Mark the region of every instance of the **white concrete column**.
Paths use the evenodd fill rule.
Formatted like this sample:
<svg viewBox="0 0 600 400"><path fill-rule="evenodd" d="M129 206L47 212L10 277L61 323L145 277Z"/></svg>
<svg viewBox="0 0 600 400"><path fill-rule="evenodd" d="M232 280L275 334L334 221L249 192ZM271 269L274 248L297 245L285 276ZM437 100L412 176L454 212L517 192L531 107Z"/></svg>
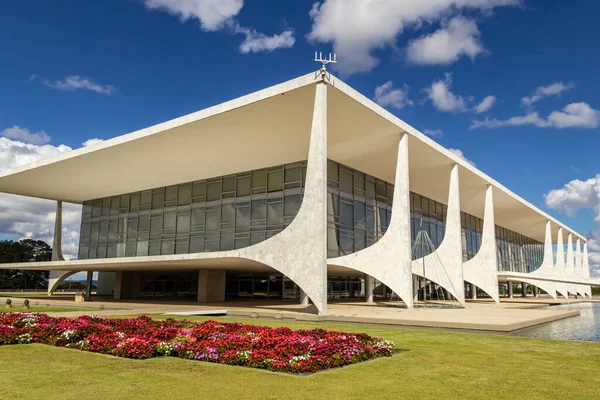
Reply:
<svg viewBox="0 0 600 400"><path fill-rule="evenodd" d="M567 277L572 279L575 278L575 262L573 249L573 245L572 234L569 233L567 243L567 252L565 269ZM569 293L573 295L577 295L577 285L573 284L567 284Z"/></svg>
<svg viewBox="0 0 600 400"><path fill-rule="evenodd" d="M62 252L62 201L57 201L56 208L54 232L51 261L65 261ZM51 295L56 289L67 277L71 276L75 272L67 271L59 271L51 270L49 275L48 286L48 295Z"/></svg>
<svg viewBox="0 0 600 400"><path fill-rule="evenodd" d="M310 303L308 295L301 289L299 289L299 303L302 305L309 305Z"/></svg>
<svg viewBox="0 0 600 400"><path fill-rule="evenodd" d="M534 297L539 297L539 288L536 286L534 286Z"/></svg>
<svg viewBox="0 0 600 400"><path fill-rule="evenodd" d="M471 294L471 299L475 300L476 298L477 300L477 288L474 284L470 283L470 287L471 291L470 296Z"/></svg>
<svg viewBox="0 0 600 400"><path fill-rule="evenodd" d="M353 269L369 275L381 282L397 294L406 304L408 308L413 308L413 284L411 270L410 202L408 145L409 141L409 135L402 132L399 136L398 149L391 220L387 230L382 238L372 245L362 250L345 256L328 259L328 264Z"/></svg>
<svg viewBox="0 0 600 400"><path fill-rule="evenodd" d="M470 283L474 284L489 295L497 303L499 303L499 294L497 268L497 245L495 233L494 203L493 196L493 189L492 185L488 185L486 190L485 197L484 213L481 245L479 250L475 256L469 260L463 263L464 279Z"/></svg>
<svg viewBox="0 0 600 400"><path fill-rule="evenodd" d="M222 302L225 300L225 287L226 271L222 270L198 270L198 287L197 300L199 303ZM135 283L135 276L134 281Z"/></svg>
<svg viewBox="0 0 600 400"><path fill-rule="evenodd" d="M513 286L512 281L508 281L507 284L508 292L508 296L509 298L513 298L514 297L513 292Z"/></svg>
<svg viewBox="0 0 600 400"><path fill-rule="evenodd" d="M583 277L586 281L589 280L590 276L589 262L588 253L588 245L586 240L583 245L583 261L582 259L583 267ZM592 295L591 290L591 286L589 285L585 285L585 293L590 299Z"/></svg>
<svg viewBox="0 0 600 400"><path fill-rule="evenodd" d="M436 250L436 254L433 253L422 258L412 262L412 273L416 275L423 276L423 263L425 263L425 278L438 284L444 288L463 305L465 304L464 284L462 255L462 235L460 205L459 166L455 163L451 169L450 174L447 213L444 238L442 242Z"/></svg>
<svg viewBox="0 0 600 400"><path fill-rule="evenodd" d="M575 269L574 267L575 274L575 278L579 280L583 280L583 261L581 245L581 240L579 237L576 242L575 257ZM585 285L577 284L577 292L581 295L585 297Z"/></svg>
<svg viewBox="0 0 600 400"><path fill-rule="evenodd" d="M523 297L527 297L526 284L525 282L521 282L522 296Z"/></svg>
<svg viewBox="0 0 600 400"><path fill-rule="evenodd" d="M559 228L557 238L557 244L556 261L554 269L555 276L559 278L566 278L565 261L565 257L563 237L563 232L562 228ZM568 284L563 282L556 282L555 286L557 292L561 294L564 298L568 299Z"/></svg>
<svg viewBox="0 0 600 400"><path fill-rule="evenodd" d="M553 254L552 226L550 221L547 221L545 228L544 253L542 263L539 268L529 274L533 278L527 278L526 283L533 285L535 290L539 287L549 294L553 299L557 299L556 292L556 283L550 280L534 279L533 277L539 276L546 278L555 278L555 272Z"/></svg>
<svg viewBox="0 0 600 400"><path fill-rule="evenodd" d="M113 295L114 286L115 282L115 272L99 271L97 278L97 286L96 295Z"/></svg>
<svg viewBox="0 0 600 400"><path fill-rule="evenodd" d="M373 288L374 282L373 277L367 274L366 273L364 277L365 287L365 299L367 303L373 303L374 298L373 295Z"/></svg>
<svg viewBox="0 0 600 400"><path fill-rule="evenodd" d="M115 274L114 286L113 299L116 300L120 300L121 298L122 285L123 277L123 272L118 270Z"/></svg>

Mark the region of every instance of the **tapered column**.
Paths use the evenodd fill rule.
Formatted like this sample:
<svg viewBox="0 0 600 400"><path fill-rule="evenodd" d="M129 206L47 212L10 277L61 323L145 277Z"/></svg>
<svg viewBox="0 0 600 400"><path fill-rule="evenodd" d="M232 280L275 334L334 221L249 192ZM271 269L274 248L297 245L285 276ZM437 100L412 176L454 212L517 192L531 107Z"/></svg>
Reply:
<svg viewBox="0 0 600 400"><path fill-rule="evenodd" d="M583 261L581 245L581 240L579 237L576 242L575 257L575 269L574 267L575 274L575 278L579 280L583 280ZM580 295L585 296L585 286L581 284L577 284L577 291Z"/></svg>
<svg viewBox="0 0 600 400"><path fill-rule="evenodd" d="M52 261L63 261L64 259L62 252L62 201L57 201L56 210L54 233L52 252Z"/></svg>
<svg viewBox="0 0 600 400"><path fill-rule="evenodd" d="M573 249L573 245L572 234L569 233L567 243L566 262L565 269L566 275L568 278L575 279L575 258ZM577 295L577 286L574 284L568 284L568 291L573 295Z"/></svg>
<svg viewBox="0 0 600 400"><path fill-rule="evenodd" d="M481 247L475 256L469 260L463 263L464 279L470 283L475 285L488 294L497 303L499 303L499 294L497 270L497 245L495 232L494 202L492 185L488 185L486 189L485 196L484 212Z"/></svg>
<svg viewBox="0 0 600 400"><path fill-rule="evenodd" d="M564 278L567 276L566 273L564 245L563 236L563 229L559 227L557 239L557 244L556 261L554 270L556 278ZM558 293L559 293L568 300L568 284L563 282L557 282L555 286Z"/></svg>
<svg viewBox="0 0 600 400"><path fill-rule="evenodd" d="M409 172L409 160L408 156L409 144L409 135L402 132L399 137L391 219L388 228L382 238L372 245L360 251L340 257L331 258L327 260L328 264L353 269L369 275L388 287L405 302L408 308L413 308L413 291L411 269L410 203Z"/></svg>
<svg viewBox="0 0 600 400"><path fill-rule="evenodd" d="M526 283L525 282L521 282L522 297L527 297Z"/></svg>
<svg viewBox="0 0 600 400"><path fill-rule="evenodd" d="M413 274L421 276L425 273L425 278L438 284L444 288L462 304L465 305L464 281L462 256L462 235L460 205L459 172L459 166L456 164L451 167L446 222L444 235L444 239L435 252L412 262L412 270Z"/></svg>
<svg viewBox="0 0 600 400"><path fill-rule="evenodd" d="M310 303L308 295L301 289L299 289L299 303L302 305L309 305Z"/></svg>
<svg viewBox="0 0 600 400"><path fill-rule="evenodd" d="M583 245L583 258L582 262L583 266L583 277L585 281L589 280L590 276L589 264L588 251L588 247L587 240ZM589 297L593 296L592 295L591 290L591 286L589 285L585 285L585 294Z"/></svg>
<svg viewBox="0 0 600 400"><path fill-rule="evenodd" d="M544 255L542 263L539 268L529 274L533 277L538 276L546 278L552 278L555 276L553 255L552 227L550 221L547 221L545 228ZM557 299L556 292L556 283L551 280L528 278L526 283L528 283L534 286L534 292L539 287L549 294L553 299Z"/></svg>
<svg viewBox="0 0 600 400"><path fill-rule="evenodd" d="M86 287L86 296L84 296L88 299L91 298L92 287L93 279L93 271L89 271L87 272Z"/></svg>
<svg viewBox="0 0 600 400"><path fill-rule="evenodd" d="M513 292L513 285L511 281L509 281L507 282L508 296L509 298L513 298L514 297Z"/></svg>

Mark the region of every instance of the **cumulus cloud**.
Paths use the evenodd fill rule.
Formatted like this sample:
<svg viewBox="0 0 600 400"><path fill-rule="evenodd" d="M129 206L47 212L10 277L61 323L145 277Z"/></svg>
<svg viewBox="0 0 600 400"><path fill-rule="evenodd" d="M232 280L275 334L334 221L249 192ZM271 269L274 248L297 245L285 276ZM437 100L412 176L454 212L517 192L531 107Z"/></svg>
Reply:
<svg viewBox="0 0 600 400"><path fill-rule="evenodd" d="M489 95L484 98L479 104L475 106L474 111L478 114L483 113L489 110L494 105L496 101L496 97L494 96Z"/></svg>
<svg viewBox="0 0 600 400"><path fill-rule="evenodd" d="M375 91L374 100L383 107L390 107L398 109L401 109L408 105L412 107L413 103L408 97L409 87L405 84L402 89L400 88L394 88L392 80L376 87Z"/></svg>
<svg viewBox="0 0 600 400"><path fill-rule="evenodd" d="M0 194L0 235L17 240L24 238L43 240L52 245L56 203L52 201L6 194ZM55 146L47 144L43 145L28 144L10 139L6 137L0 137L0 171L4 171L42 159L58 155L72 150L69 146L63 145ZM81 212L81 206L65 203L63 207L63 254L67 257L74 258L77 254Z"/></svg>
<svg viewBox="0 0 600 400"><path fill-rule="evenodd" d="M39 79L45 86L62 91L66 91L89 90L101 94L110 95L116 92L117 88L112 85L103 85L96 83L93 79L76 75L72 75L67 77L62 80L51 81L45 78L39 77L33 74L30 80L34 81L39 78Z"/></svg>
<svg viewBox="0 0 600 400"><path fill-rule="evenodd" d="M569 182L561 188L549 191L544 197L547 206L560 212L572 217L576 215L578 211L585 209L589 209L593 210L595 217L595 223L600 227L600 173L594 177L584 181L576 179ZM600 229L592 229L589 234L588 246L590 267L591 273L595 273L600 277Z"/></svg>
<svg viewBox="0 0 600 400"><path fill-rule="evenodd" d="M340 60L334 67L345 77L355 73L369 71L379 64L379 59L374 55L375 51L388 48L396 49L398 37L408 29L417 30L430 24L437 24L467 12L489 11L496 7L507 6L517 6L521 4L521 0L385 0L364 2L364 0L324 0L315 2L309 14L313 24L307 38L312 42L331 43ZM467 29L459 23L462 18L453 23L444 23L441 30L431 35L418 39L408 54L418 61L432 63L449 63L452 58L464 55L471 57L482 51L479 41L479 34L475 33L471 24ZM435 54L434 49L440 42L452 42L453 50L439 49L445 54L439 55ZM461 42L458 38L466 39L466 43Z"/></svg>
<svg viewBox="0 0 600 400"><path fill-rule="evenodd" d="M456 17L447 22L442 24L442 28L429 35L422 36L409 42L406 52L407 61L411 64L420 65L446 65L456 62L461 56L467 56L473 61L477 55L487 52L480 41L481 34L474 20L462 17Z"/></svg>
<svg viewBox="0 0 600 400"><path fill-rule="evenodd" d="M190 19L195 19L199 21L202 29L206 31L214 31L218 30L239 13L244 5L244 0L144 0L145 6L151 10L159 10L167 12L178 17L184 22Z"/></svg>
<svg viewBox="0 0 600 400"><path fill-rule="evenodd" d="M443 131L440 129L425 129L423 132L425 135L433 137L439 137L443 136Z"/></svg>
<svg viewBox="0 0 600 400"><path fill-rule="evenodd" d="M144 0L145 6L150 10L160 10L179 17L182 22L192 19L198 20L203 31L214 31L225 30L231 33L245 36L244 40L239 47L240 52L244 54L266 52L271 52L280 48L291 48L295 43L295 38L292 30L286 30L279 34L275 34L270 36L247 27L241 26L235 18L244 6L244 0Z"/></svg>
<svg viewBox="0 0 600 400"><path fill-rule="evenodd" d="M460 158L464 160L470 164L474 166L476 166L476 164L472 161L466 158L464 154L460 149L448 148L449 151Z"/></svg>
<svg viewBox="0 0 600 400"><path fill-rule="evenodd" d="M291 30L287 30L281 33L270 36L245 27L237 26L234 30L238 33L245 35L245 40L240 44L239 49L242 54L266 52L268 53L280 48L291 48L295 43L295 38L293 33Z"/></svg>
<svg viewBox="0 0 600 400"><path fill-rule="evenodd" d="M545 97L552 96L557 96L565 91L573 89L576 86L572 82L566 84L562 82L557 82L551 84L547 86L538 86L531 96L526 96L521 99L521 103L525 106L529 107L531 106Z"/></svg>
<svg viewBox="0 0 600 400"><path fill-rule="evenodd" d="M461 96L453 94L451 90L452 82L452 73L446 73L444 79L432 82L431 86L425 89L427 96L438 110L446 112L460 112L468 110L468 101Z"/></svg>
<svg viewBox="0 0 600 400"><path fill-rule="evenodd" d="M91 138L93 139L89 139L81 144L83 145L81 146L86 147L91 146L96 144L101 143L105 140L97 138Z"/></svg>
<svg viewBox="0 0 600 400"><path fill-rule="evenodd" d="M507 126L514 126L531 125L542 128L555 128L559 129L572 128L588 129L600 126L600 111L594 109L584 101L579 103L573 103L569 104L559 111L554 111L545 119L541 117L538 112L531 112L525 115L512 117L504 120L486 118L483 120L473 120L470 129L486 128L490 129L494 129Z"/></svg>
<svg viewBox="0 0 600 400"><path fill-rule="evenodd" d="M46 132L42 130L33 134L29 129L20 127L16 125L10 128L7 128L0 132L0 135L9 138L36 145L42 145L50 142L51 138Z"/></svg>

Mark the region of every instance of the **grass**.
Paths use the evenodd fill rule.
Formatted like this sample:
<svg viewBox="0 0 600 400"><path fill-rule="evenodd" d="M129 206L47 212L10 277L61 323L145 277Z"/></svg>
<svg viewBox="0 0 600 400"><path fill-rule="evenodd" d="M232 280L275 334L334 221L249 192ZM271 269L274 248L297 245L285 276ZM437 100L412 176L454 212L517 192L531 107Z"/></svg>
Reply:
<svg viewBox="0 0 600 400"><path fill-rule="evenodd" d="M50 399L109 398L114 399L142 398L147 399L229 399L233 398L256 399L364 399L368 398L387 399L516 399L563 399L574 394L583 399L600 399L600 343L586 343L476 334L467 334L381 327L373 327L232 318L215 319L275 326L288 326L292 329L321 327L347 331L359 331L393 340L406 351L393 356L305 376L296 376L259 370L178 359L169 357L138 361L35 344L0 346L0 398L21 399L43 398Z"/></svg>

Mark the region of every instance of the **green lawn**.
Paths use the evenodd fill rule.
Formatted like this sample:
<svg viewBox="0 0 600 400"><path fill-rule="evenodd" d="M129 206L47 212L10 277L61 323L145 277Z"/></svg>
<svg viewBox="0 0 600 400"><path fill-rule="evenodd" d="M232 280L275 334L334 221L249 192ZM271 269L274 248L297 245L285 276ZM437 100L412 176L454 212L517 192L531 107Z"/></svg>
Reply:
<svg viewBox="0 0 600 400"><path fill-rule="evenodd" d="M600 399L600 343L586 343L530 339L514 337L415 330L409 329L220 318L215 319L296 328L322 327L348 331L360 331L394 340L400 348L409 350L393 356L307 376L296 376L253 369L177 359L169 357L146 360L132 360L36 344L0 346L0 399L69 399L92 398L123 399L280 399L473 399L562 399L574 396L581 399Z"/></svg>

